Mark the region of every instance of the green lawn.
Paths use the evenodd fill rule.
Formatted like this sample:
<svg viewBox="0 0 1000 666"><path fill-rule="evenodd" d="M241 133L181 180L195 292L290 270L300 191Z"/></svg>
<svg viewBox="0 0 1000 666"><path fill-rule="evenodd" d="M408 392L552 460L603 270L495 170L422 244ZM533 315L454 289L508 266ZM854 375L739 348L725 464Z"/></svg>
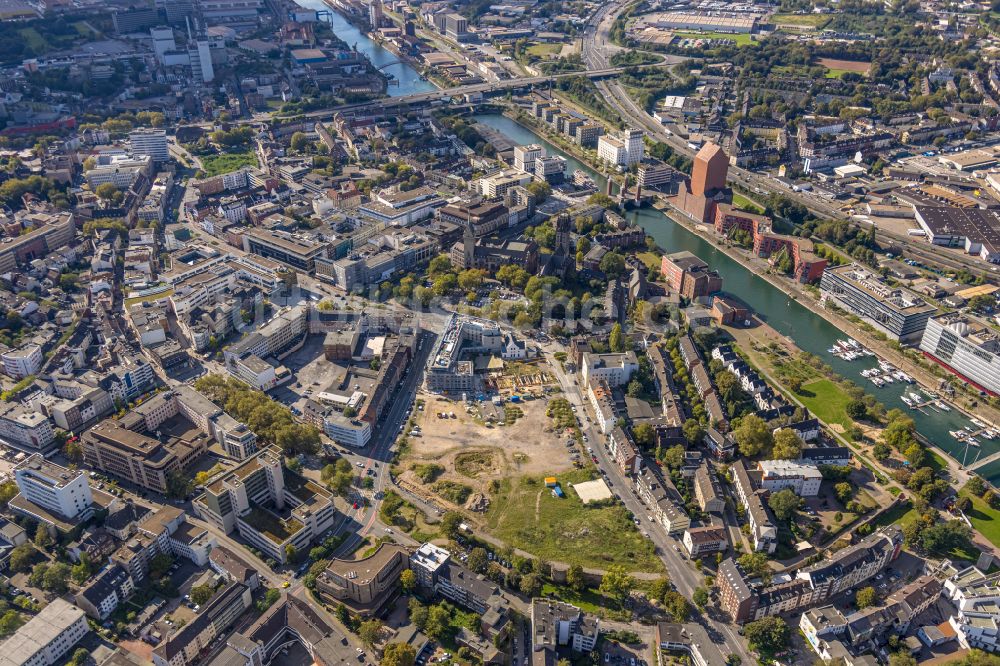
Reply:
<svg viewBox="0 0 1000 666"><path fill-rule="evenodd" d="M819 28L826 25L831 19L830 15L818 14L776 14L771 17L771 23L778 25L789 25Z"/></svg>
<svg viewBox="0 0 1000 666"><path fill-rule="evenodd" d="M825 77L829 79L838 79L842 77L846 74L851 73L850 70L831 68L827 68L827 73L826 71Z"/></svg>
<svg viewBox="0 0 1000 666"><path fill-rule="evenodd" d="M258 166L257 158L253 150L242 153L232 153L208 156L200 158L206 177L219 175L240 169L245 166L254 167Z"/></svg>
<svg viewBox="0 0 1000 666"><path fill-rule="evenodd" d="M555 57L561 52L563 44L559 43L536 43L538 44L533 44L526 49L527 54L539 57L544 59L550 57Z"/></svg>
<svg viewBox="0 0 1000 666"><path fill-rule="evenodd" d="M734 192L733 195L733 205L737 208L749 212L760 214L764 214L764 209L759 205L742 195Z"/></svg>
<svg viewBox="0 0 1000 666"><path fill-rule="evenodd" d="M738 47L747 46L754 42L752 36L748 33L741 33L737 34L731 33L712 32L690 31L674 32L676 37L683 39L721 39L733 40Z"/></svg>
<svg viewBox="0 0 1000 666"><path fill-rule="evenodd" d="M74 28L75 28L80 36L88 38L95 35L95 34L85 21L78 21L73 23Z"/></svg>
<svg viewBox="0 0 1000 666"><path fill-rule="evenodd" d="M18 31L26 42L28 47L32 50L39 53L48 49L48 42L35 28L24 28Z"/></svg>
<svg viewBox="0 0 1000 666"><path fill-rule="evenodd" d="M542 589L541 596L556 599L576 606L585 612L595 614L603 617L609 615L616 617L623 614L610 610L618 603L609 599L595 590L588 588L579 593L566 586L558 586L547 582Z"/></svg>
<svg viewBox="0 0 1000 666"><path fill-rule="evenodd" d="M845 431L850 429L854 424L853 420L846 414L846 406L850 399L844 390L830 379L821 378L805 383L799 393L795 394L812 413L828 424L836 423L842 425Z"/></svg>
<svg viewBox="0 0 1000 666"><path fill-rule="evenodd" d="M1000 511L991 507L981 498L963 491L959 495L971 498L973 506L966 514L976 530L982 534L988 541L996 546L1000 546Z"/></svg>
<svg viewBox="0 0 1000 666"><path fill-rule="evenodd" d="M661 258L652 252L640 252L635 255L648 269L652 269L659 270L661 267Z"/></svg>
<svg viewBox="0 0 1000 666"><path fill-rule="evenodd" d="M878 517L872 524L875 529L892 524L896 524L902 526L918 518L918 512L907 502L903 502L898 504Z"/></svg>
<svg viewBox="0 0 1000 666"><path fill-rule="evenodd" d="M643 537L635 527L627 510L619 502L612 506L585 507L570 486L575 482L590 481L591 475L586 469L560 474L559 479L566 497L557 499L543 483L544 476L503 479L499 493L493 497L486 518L490 531L508 544L525 550L544 560L554 560L596 568L606 568L612 564L621 564L631 571L663 572L663 563L655 554L651 541Z"/></svg>

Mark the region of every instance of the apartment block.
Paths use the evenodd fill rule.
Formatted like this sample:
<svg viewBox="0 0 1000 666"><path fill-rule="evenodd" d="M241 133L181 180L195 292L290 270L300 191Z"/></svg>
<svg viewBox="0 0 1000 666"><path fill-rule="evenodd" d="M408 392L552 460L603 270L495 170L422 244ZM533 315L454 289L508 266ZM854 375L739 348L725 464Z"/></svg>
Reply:
<svg viewBox="0 0 1000 666"><path fill-rule="evenodd" d="M903 540L902 530L896 524L882 528L853 545L835 552L826 559L799 570L794 576L766 585L748 579L732 558L722 561L717 579L722 605L735 622L741 623L776 614L791 612L821 604L832 598L869 580L890 564L901 552Z"/></svg>
<svg viewBox="0 0 1000 666"><path fill-rule="evenodd" d="M90 630L84 611L62 599L57 597L46 606L0 645L0 662L5 666L52 666L63 663L63 659Z"/></svg>
<svg viewBox="0 0 1000 666"><path fill-rule="evenodd" d="M822 475L816 465L786 460L766 460L758 462L758 470L761 474L760 487L772 493L785 489L790 489L801 497L813 497L818 494L822 480Z"/></svg>
<svg viewBox="0 0 1000 666"><path fill-rule="evenodd" d="M88 519L92 512L93 499L87 475L82 470L70 470L49 461L40 454L34 453L14 468L15 480L22 496L27 501L70 521L80 521Z"/></svg>
<svg viewBox="0 0 1000 666"><path fill-rule="evenodd" d="M638 370L638 360L634 352L630 351L622 353L610 353L604 354L584 353L580 369L584 382L588 383L593 380L602 380L612 387L624 386L628 383L634 372Z"/></svg>
<svg viewBox="0 0 1000 666"><path fill-rule="evenodd" d="M252 604L252 598L250 590L242 584L233 582L228 584L215 594L194 619L172 634L168 638L153 649L152 660L155 666L183 666L197 662L203 651L210 647L222 633L226 631Z"/></svg>
<svg viewBox="0 0 1000 666"><path fill-rule="evenodd" d="M235 531L244 539L267 556L283 563L288 559L288 546L302 552L317 538L332 528L337 513L330 493L315 483L286 470L278 452L269 449L260 452L233 468L211 480L205 487L205 492L194 500L193 506L197 515L227 533Z"/></svg>

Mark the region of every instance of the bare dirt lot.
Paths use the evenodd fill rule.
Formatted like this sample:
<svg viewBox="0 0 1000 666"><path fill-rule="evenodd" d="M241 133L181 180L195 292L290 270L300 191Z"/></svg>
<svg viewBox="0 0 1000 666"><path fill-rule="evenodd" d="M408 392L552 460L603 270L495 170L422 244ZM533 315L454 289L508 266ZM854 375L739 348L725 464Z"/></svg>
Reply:
<svg viewBox="0 0 1000 666"><path fill-rule="evenodd" d="M575 446L566 446L572 441L569 433L553 432L550 418L546 415L547 399L539 399L501 406L498 411L516 417L509 425L489 425L483 420L478 406L427 394L419 396L425 401L423 411L415 411L415 417L420 435L410 434L409 451L401 464L405 471L399 481L421 495L433 494L456 504L465 504L461 490L456 494L447 492L459 490L458 485L470 489L469 497L479 493L489 494L489 482L504 478L542 472L557 473L574 468L571 456L579 455ZM454 414L455 418L440 418L439 413Z"/></svg>
<svg viewBox="0 0 1000 666"><path fill-rule="evenodd" d="M867 75L872 63L866 62L852 61L829 58L818 58L817 63L830 69L837 70L841 70L859 73Z"/></svg>

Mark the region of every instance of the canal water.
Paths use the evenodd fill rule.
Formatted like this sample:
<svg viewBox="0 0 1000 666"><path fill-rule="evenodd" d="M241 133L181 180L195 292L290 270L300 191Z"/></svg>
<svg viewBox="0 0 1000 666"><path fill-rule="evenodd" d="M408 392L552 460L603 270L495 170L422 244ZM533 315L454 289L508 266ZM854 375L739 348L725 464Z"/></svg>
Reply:
<svg viewBox="0 0 1000 666"><path fill-rule="evenodd" d="M299 0L298 4L309 9L329 12L329 22L334 33L347 44L366 54L375 67L394 77L399 85L389 85L387 91L389 96L395 96L432 91L436 89L432 82L421 80L419 72L407 64L399 62L399 57L375 42L340 14L325 4L323 0Z"/></svg>
<svg viewBox="0 0 1000 666"><path fill-rule="evenodd" d="M961 461L966 447L950 436L949 431L960 429L970 423L957 412L942 413L925 407L927 414L907 408L900 398L904 392L920 392L915 386L895 383L879 389L859 375L860 371L875 366L877 362L869 356L849 363L827 352L838 340L850 337L851 331L842 331L737 262L693 232L671 220L658 210L648 208L630 213L662 249L668 252L687 250L701 257L723 276L725 290L746 302L765 321L776 330L792 339L797 346L820 357L838 373L855 381L889 408L900 408L912 416L919 432L929 440ZM478 115L477 120L499 131L518 144L543 142L550 153L563 155L567 159L568 173L583 168L603 189L605 180L602 176L523 126L502 115ZM1000 441L981 440L981 448L969 447L967 463L1000 451ZM993 482L1000 482L1000 460L979 470L982 475Z"/></svg>
<svg viewBox="0 0 1000 666"><path fill-rule="evenodd" d="M919 433L960 461L967 455L967 464L1000 451L1000 441L981 440L981 447L969 449L950 436L948 432L969 425L964 416L954 411L945 413L927 409L926 413L908 409L899 397L905 392L918 391L915 386L894 383L879 389L860 376L860 371L877 365L869 356L850 363L828 353L836 341L850 336L852 332L839 329L741 265L688 229L672 221L659 211L648 208L632 212L633 219L667 252L688 250L706 261L723 276L725 290L749 304L760 317L776 330L792 339L797 346L820 357L838 373L855 381L889 408L900 408L912 415ZM400 82L388 88L390 96L434 90L433 84L420 79L420 74L408 64L398 62L398 57L371 39L320 0L298 0L303 6L318 10L329 10L331 26L336 35L368 56L376 67L389 66L384 69ZM568 174L580 168L588 173L603 191L605 178L526 128L501 115L485 114L475 119L494 128L518 144L543 142L550 154L561 155L567 159ZM995 484L1000 484L1000 460L980 469L979 473Z"/></svg>

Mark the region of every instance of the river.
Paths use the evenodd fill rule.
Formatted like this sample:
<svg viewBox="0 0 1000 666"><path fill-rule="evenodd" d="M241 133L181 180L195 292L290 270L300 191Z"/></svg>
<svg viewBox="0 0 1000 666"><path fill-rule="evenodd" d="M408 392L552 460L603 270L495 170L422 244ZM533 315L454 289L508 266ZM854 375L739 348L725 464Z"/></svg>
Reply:
<svg viewBox="0 0 1000 666"><path fill-rule="evenodd" d="M948 434L969 424L964 416L956 412L944 413L928 408L926 413L908 409L900 399L902 392L917 391L915 386L902 386L898 383L879 388L859 376L860 371L875 366L875 361L870 358L847 362L827 352L837 341L850 335L850 331L842 331L740 264L693 232L669 219L658 210L648 208L630 213L662 249L671 252L688 250L706 261L723 276L725 290L749 304L761 319L792 340L802 349L820 357L838 373L855 381L889 408L900 408L911 415L921 435L962 462L966 448ZM377 68L397 61L386 68L400 83L389 87L390 96L434 90L433 84L420 79L420 74L408 64L398 62L398 57L368 37L338 13L333 11L321 0L298 0L303 6L318 10L328 10L334 34L367 55ZM550 153L565 156L569 174L578 169L587 171L603 191L605 178L523 126L501 115L485 114L475 119L496 129L520 145L542 141ZM982 440L981 447L968 449L968 463L1000 451L1000 441ZM1000 460L980 469L979 473L994 484L1000 485Z"/></svg>
<svg viewBox="0 0 1000 666"><path fill-rule="evenodd" d="M949 435L949 430L957 430L969 424L965 417L956 412L944 413L927 408L926 413L908 409L901 399L901 394L919 390L914 386L894 383L880 389L859 376L860 371L875 366L876 360L868 358L847 362L827 352L838 340L850 336L850 331L842 331L743 266L690 230L670 220L658 210L646 208L630 214L666 252L687 250L707 261L724 278L724 289L750 305L758 316L779 332L793 340L797 346L820 357L838 373L855 381L889 408L900 408L912 416L919 433L961 462L966 448ZM567 158L568 173L582 168L603 187L605 180L602 176L523 126L502 115L488 114L477 116L476 120L492 127L519 144L543 142L549 153L562 155ZM1000 441L983 440L980 448L969 447L968 463L1000 451ZM990 482L1000 482L1000 461L978 470Z"/></svg>
<svg viewBox="0 0 1000 666"><path fill-rule="evenodd" d="M388 95L395 96L432 91L436 89L433 83L421 79L421 74L408 64L400 62L400 58L371 39L339 13L335 11L321 0L299 0L298 4L309 9L329 12L329 22L334 33L347 44L366 54L376 68L381 68L387 74L392 75L398 84L388 85Z"/></svg>

